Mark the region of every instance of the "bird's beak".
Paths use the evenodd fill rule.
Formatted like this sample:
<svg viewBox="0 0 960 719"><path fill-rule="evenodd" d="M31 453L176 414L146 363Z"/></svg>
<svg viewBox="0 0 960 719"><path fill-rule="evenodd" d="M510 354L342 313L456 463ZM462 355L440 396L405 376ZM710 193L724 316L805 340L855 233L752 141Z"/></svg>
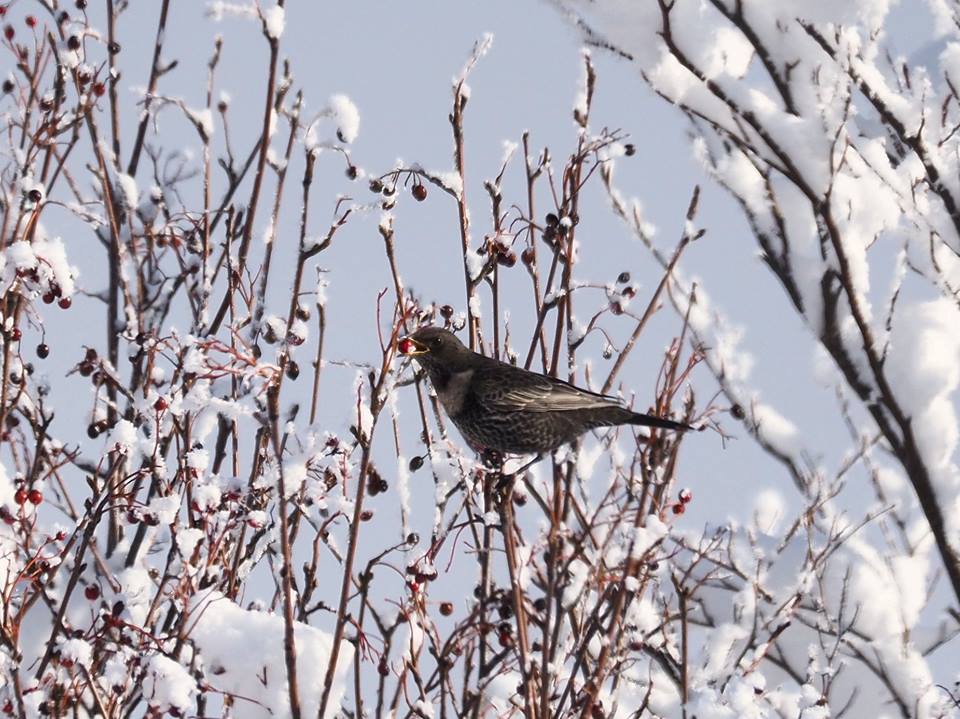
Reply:
<svg viewBox="0 0 960 719"><path fill-rule="evenodd" d="M426 346L418 342L413 338L408 336L401 339L398 344L398 350L402 355L409 356L414 356L426 354L430 351Z"/></svg>

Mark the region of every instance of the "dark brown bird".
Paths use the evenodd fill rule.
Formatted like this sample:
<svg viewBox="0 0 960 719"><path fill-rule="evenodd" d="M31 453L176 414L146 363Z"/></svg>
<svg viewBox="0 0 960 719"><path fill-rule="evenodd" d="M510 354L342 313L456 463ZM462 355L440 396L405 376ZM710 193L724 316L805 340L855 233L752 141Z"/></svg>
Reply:
<svg viewBox="0 0 960 719"><path fill-rule="evenodd" d="M692 429L689 425L658 417L635 412L623 406L617 398L582 389L562 380L525 370L476 353L466 347L449 331L435 327L426 327L401 340L398 348L402 354L413 357L426 371L444 409L471 447L478 451L490 450L504 454L546 454L575 439L585 432L594 428L630 424L677 430Z"/></svg>

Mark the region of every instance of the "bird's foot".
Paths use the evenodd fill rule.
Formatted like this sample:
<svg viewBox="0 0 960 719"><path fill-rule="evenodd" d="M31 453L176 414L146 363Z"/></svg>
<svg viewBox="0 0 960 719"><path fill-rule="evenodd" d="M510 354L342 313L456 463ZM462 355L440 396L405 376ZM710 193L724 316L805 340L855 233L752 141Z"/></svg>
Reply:
<svg viewBox="0 0 960 719"><path fill-rule="evenodd" d="M480 456L482 464L489 469L498 470L502 470L504 462L504 457L502 453L496 450L485 448L480 450Z"/></svg>

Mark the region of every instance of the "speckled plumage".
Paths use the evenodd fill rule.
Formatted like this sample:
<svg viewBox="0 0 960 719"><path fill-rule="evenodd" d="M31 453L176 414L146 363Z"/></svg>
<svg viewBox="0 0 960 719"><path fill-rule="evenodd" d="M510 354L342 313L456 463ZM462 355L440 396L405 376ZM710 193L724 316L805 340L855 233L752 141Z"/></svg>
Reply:
<svg viewBox="0 0 960 719"><path fill-rule="evenodd" d="M490 450L506 454L544 454L574 440L586 431L599 427L630 424L677 430L689 429L688 425L632 411L623 406L616 398L584 390L562 380L528 371L473 352L466 347L450 331L428 326L416 332L409 339L415 343L409 354L425 369L445 411L471 447L479 451Z"/></svg>

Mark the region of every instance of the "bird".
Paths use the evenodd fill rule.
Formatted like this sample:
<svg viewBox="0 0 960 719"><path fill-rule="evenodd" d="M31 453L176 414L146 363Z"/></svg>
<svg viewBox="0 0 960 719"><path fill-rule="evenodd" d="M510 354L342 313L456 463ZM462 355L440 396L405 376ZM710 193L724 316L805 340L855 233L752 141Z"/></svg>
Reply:
<svg viewBox="0 0 960 719"><path fill-rule="evenodd" d="M456 426L470 447L480 453L544 456L595 428L629 424L681 431L693 429L690 425L664 418L632 411L617 398L580 388L561 379L537 373L477 353L467 348L451 331L435 326L426 326L399 340L398 352L415 360L426 373L445 412Z"/></svg>

